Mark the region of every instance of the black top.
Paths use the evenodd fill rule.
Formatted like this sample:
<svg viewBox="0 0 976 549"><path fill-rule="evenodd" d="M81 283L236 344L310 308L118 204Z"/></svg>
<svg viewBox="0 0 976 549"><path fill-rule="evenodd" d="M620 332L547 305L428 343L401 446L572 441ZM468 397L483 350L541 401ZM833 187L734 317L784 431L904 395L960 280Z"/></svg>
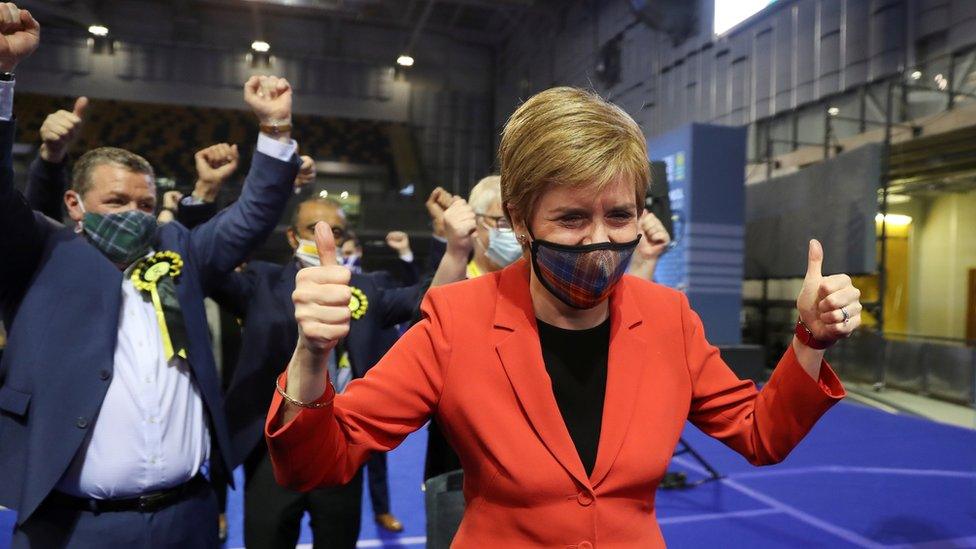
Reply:
<svg viewBox="0 0 976 549"><path fill-rule="evenodd" d="M607 378L607 367L610 336L610 318L594 328L582 330L568 330L549 325L537 319L544 363L552 383L552 387L556 402L587 474L591 474L595 463L600 435Z"/></svg>

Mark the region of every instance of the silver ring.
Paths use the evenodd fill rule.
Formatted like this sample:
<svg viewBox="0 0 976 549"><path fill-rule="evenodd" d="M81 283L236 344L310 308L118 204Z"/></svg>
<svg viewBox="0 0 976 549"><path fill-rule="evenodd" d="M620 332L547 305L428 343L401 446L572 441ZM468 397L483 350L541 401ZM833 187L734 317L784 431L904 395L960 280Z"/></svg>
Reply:
<svg viewBox="0 0 976 549"><path fill-rule="evenodd" d="M847 324L850 318L850 316L844 307L843 307L839 310L841 311L843 316L843 321L841 321L845 324Z"/></svg>

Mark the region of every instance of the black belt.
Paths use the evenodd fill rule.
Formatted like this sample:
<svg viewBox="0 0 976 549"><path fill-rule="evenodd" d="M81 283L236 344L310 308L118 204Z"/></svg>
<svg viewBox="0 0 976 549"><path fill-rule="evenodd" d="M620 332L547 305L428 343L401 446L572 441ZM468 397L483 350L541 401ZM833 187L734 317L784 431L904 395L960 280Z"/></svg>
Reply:
<svg viewBox="0 0 976 549"><path fill-rule="evenodd" d="M107 500L78 497L55 491L48 498L48 502L54 506L96 513L135 511L152 513L159 511L207 489L209 482L202 474L198 474L184 484L170 488L145 494L137 497Z"/></svg>

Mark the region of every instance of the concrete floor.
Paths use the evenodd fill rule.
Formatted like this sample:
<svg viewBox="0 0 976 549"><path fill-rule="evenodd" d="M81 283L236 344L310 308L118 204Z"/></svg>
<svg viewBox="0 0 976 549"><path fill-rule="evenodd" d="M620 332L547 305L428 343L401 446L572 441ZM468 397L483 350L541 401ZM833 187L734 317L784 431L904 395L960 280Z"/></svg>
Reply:
<svg viewBox="0 0 976 549"><path fill-rule="evenodd" d="M912 393L890 388L885 388L880 391L875 391L871 384L855 382L844 380L844 385L848 392L848 397L852 400L896 414L911 414L939 422L971 429L976 429L976 409Z"/></svg>

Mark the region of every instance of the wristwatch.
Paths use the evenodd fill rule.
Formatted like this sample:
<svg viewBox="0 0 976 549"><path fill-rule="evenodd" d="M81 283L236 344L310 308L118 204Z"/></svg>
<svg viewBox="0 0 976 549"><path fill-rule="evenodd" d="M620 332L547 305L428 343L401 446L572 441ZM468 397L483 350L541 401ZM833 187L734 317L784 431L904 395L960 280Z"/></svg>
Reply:
<svg viewBox="0 0 976 549"><path fill-rule="evenodd" d="M798 319L795 327L794 334L801 343L810 348L818 350L823 350L832 346L837 341L826 341L817 339L801 319Z"/></svg>
<svg viewBox="0 0 976 549"><path fill-rule="evenodd" d="M260 124L260 131L273 136L277 136L284 133L290 132L292 128L290 121L276 122L278 121L267 124Z"/></svg>
<svg viewBox="0 0 976 549"><path fill-rule="evenodd" d="M15 76L13 72L4 71L0 71L0 82L11 82L15 80Z"/></svg>

